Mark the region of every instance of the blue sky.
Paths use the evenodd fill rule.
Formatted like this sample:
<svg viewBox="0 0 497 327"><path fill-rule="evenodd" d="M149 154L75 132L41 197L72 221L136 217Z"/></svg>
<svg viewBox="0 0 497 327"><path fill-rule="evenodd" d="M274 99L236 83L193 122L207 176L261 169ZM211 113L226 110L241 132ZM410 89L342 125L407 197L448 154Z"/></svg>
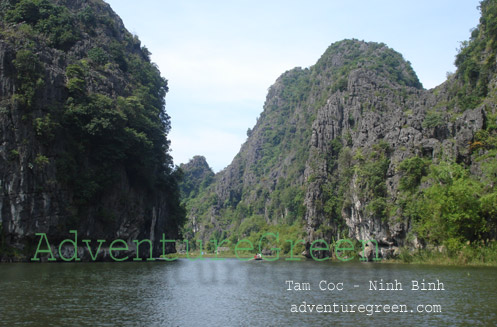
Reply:
<svg viewBox="0 0 497 327"><path fill-rule="evenodd" d="M403 55L412 65L425 88L435 87L445 80L447 72L456 71L453 64L460 42L468 39L472 28L478 24L478 0L376 0L327 0L319 1L241 0L221 1L191 0L187 1L169 0L106 0L123 20L128 30L139 37L144 45L152 52L151 58L159 67L163 76L168 79L170 91L166 97L166 110L171 117L172 129L169 135L175 165L186 162L195 155L204 155L213 169L217 172L229 164L246 138L247 128L252 128L263 108L267 90L282 73L297 66L308 67L314 64L330 44L346 38L383 42Z"/></svg>

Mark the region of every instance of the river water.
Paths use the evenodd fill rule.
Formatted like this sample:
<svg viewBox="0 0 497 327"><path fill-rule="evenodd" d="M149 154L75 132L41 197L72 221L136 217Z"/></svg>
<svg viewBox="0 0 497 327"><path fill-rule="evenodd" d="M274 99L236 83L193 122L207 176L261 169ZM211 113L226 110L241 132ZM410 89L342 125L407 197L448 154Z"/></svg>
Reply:
<svg viewBox="0 0 497 327"><path fill-rule="evenodd" d="M372 263L339 263L307 261L293 262L281 260L275 262L259 261L243 262L236 259L216 260L209 259L194 261L183 259L172 262L0 264L0 326L332 326L366 326L370 325L399 326L495 326L497 322L497 269L482 267L452 267ZM423 278L425 288L436 288L436 290L412 290L422 286ZM382 285L395 290L380 290Z"/></svg>

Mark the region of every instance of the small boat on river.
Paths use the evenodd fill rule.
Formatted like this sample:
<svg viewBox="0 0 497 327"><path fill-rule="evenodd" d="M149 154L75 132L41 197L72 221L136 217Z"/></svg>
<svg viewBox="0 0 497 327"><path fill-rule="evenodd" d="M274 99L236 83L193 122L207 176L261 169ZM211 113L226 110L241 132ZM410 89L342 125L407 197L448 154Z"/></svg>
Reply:
<svg viewBox="0 0 497 327"><path fill-rule="evenodd" d="M258 254L254 255L254 258L251 260L263 260L262 256L259 252Z"/></svg>

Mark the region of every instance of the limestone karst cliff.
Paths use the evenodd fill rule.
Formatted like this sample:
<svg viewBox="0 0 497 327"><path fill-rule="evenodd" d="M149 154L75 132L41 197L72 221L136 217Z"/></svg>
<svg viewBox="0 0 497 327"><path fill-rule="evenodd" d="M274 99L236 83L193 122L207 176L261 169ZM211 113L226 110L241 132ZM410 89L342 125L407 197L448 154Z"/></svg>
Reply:
<svg viewBox="0 0 497 327"><path fill-rule="evenodd" d="M495 15L497 6L495 1L482 1L482 20L456 58L457 72L441 85L431 90L424 89L410 65L400 54L380 43L346 40L332 44L314 66L305 69L296 68L282 74L269 89L263 111L231 164L215 176L211 184L195 197L187 199L188 219L186 230L198 239L227 238L232 241L257 235L286 226L293 226L304 233L306 255L313 240L323 239L330 243L345 237L357 240L377 240L383 257L396 256L400 247L413 248L440 246L454 249L466 242L487 242L497 236L495 212L497 196L495 187L497 159L496 155L496 44Z"/></svg>
<svg viewBox="0 0 497 327"><path fill-rule="evenodd" d="M179 203L177 176L168 152L169 142L166 136L170 127L164 97L168 90L167 83L149 58L150 54L137 38L126 30L121 20L106 3L100 0L23 0L17 1L1 0L0 6L0 203L1 257L5 260L24 260L32 256L39 238L35 233L45 233L54 246L63 239L71 238L70 230L77 230L80 238L112 240L118 238L126 240L131 249L122 255L133 255L134 250L132 240L149 239L153 240L155 256L163 252L158 241L163 232L169 238L175 238L184 215ZM81 253L82 258L88 258L87 253Z"/></svg>

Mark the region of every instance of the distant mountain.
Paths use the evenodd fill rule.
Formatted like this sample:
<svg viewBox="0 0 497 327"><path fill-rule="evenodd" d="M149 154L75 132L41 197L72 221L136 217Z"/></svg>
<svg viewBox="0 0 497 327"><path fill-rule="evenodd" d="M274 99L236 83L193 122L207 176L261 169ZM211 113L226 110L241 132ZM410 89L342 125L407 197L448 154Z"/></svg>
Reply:
<svg viewBox="0 0 497 327"><path fill-rule="evenodd" d="M242 147L229 166L215 176L214 181L195 196L185 199L188 211L187 230L196 225L190 237L207 241L211 238L226 238L233 242L245 237L256 241L264 232L278 230L282 239L289 235L304 234L306 255L313 240L323 239L330 243L345 237L360 241L374 239L380 244L381 257L397 256L401 247L414 248L441 246L455 251L468 242L486 242L497 236L497 183L496 60L497 11L496 1L482 1L482 17L469 42L464 43L456 61L458 69L445 83L432 90L424 90L410 64L398 53L383 44L353 40L346 40L332 44L314 66L304 69L296 68L282 74L268 92L263 111Z"/></svg>
<svg viewBox="0 0 497 327"><path fill-rule="evenodd" d="M214 177L214 173L208 164L205 157L201 156L195 156L186 164L181 164L180 167L184 175L183 177L183 181L180 185L181 194L184 199L193 198L197 196L200 191L210 185Z"/></svg>
<svg viewBox="0 0 497 327"><path fill-rule="evenodd" d="M178 226L182 224L184 213L179 202L179 190L166 136L170 128L169 118L164 108L167 83L150 59L150 54L137 38L126 30L121 20L103 0L24 0L18 1L0 0L0 224L1 236L0 257L4 260L22 260L32 258L40 237L35 233L45 233L54 247L54 254L58 257L57 245L61 240L74 237L69 230L77 230L80 237L95 241L99 239L109 240L103 247L116 238L123 239L129 244L130 250L120 254L133 256L135 246L132 240L150 239L154 240L154 255L162 254L162 246L158 241L164 232L167 238L178 238ZM89 259L87 252L80 255Z"/></svg>

